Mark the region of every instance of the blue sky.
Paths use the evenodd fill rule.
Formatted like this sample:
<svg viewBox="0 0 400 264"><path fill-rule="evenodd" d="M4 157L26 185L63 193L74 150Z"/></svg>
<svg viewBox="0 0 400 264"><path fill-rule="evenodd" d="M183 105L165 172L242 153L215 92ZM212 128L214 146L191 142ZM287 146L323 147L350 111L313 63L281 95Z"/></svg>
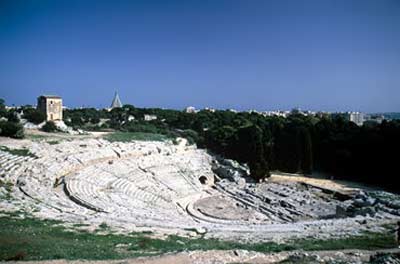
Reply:
<svg viewBox="0 0 400 264"><path fill-rule="evenodd" d="M34 104L39 94L56 94L62 96L65 104L72 107L81 106L105 107L110 104L115 90L119 92L122 101L140 107L157 107L181 109L187 106L263 110L300 108L305 109L335 111L356 110L368 112L389 111L400 111L400 1L380 0L302 0L251 0L146 1L40 0L0 0L0 98L4 98L8 104Z"/></svg>

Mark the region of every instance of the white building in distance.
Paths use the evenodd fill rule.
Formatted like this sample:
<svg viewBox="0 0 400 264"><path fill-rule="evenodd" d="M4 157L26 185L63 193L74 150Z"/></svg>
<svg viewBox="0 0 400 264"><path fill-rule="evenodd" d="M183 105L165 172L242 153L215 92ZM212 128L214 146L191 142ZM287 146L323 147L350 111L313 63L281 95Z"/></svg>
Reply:
<svg viewBox="0 0 400 264"><path fill-rule="evenodd" d="M356 124L360 126L363 125L364 121L365 121L364 114L360 112L349 112L348 115L349 121L354 122Z"/></svg>
<svg viewBox="0 0 400 264"><path fill-rule="evenodd" d="M187 113L195 113L198 111L194 108L196 107L190 106L186 108L185 111Z"/></svg>
<svg viewBox="0 0 400 264"><path fill-rule="evenodd" d="M145 122L146 121L150 121L158 119L157 118L157 116L155 115L151 115L145 114L144 117Z"/></svg>

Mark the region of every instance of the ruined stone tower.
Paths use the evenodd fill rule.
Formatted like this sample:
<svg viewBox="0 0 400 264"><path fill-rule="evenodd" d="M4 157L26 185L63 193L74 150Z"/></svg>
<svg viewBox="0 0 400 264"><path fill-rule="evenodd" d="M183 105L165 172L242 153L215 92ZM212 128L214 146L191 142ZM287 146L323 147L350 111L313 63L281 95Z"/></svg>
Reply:
<svg viewBox="0 0 400 264"><path fill-rule="evenodd" d="M62 120L62 116L63 112L62 107L62 98L58 96L48 95L43 95L38 97L37 108L39 110L45 113L46 115L46 121L51 121Z"/></svg>

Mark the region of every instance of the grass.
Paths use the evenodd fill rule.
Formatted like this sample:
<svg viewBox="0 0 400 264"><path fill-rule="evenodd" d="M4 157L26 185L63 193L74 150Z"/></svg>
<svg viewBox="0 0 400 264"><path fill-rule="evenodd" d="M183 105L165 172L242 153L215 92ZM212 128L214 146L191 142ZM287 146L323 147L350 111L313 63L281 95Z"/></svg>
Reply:
<svg viewBox="0 0 400 264"><path fill-rule="evenodd" d="M361 236L341 239L327 240L298 240L283 244L278 244L273 242L245 244L214 239L196 238L190 238L175 236L170 236L164 240L149 237L147 233L131 233L127 235L92 233L84 231L74 231L66 230L58 221L40 220L28 216L21 218L21 214L15 214L0 217L0 260L14 260L18 259L29 260L60 259L117 259L160 254L170 252L219 249L223 250L242 249L263 252L275 252L300 249L305 250L319 250L362 249L378 249L395 247L394 238L389 234L365 234Z"/></svg>
<svg viewBox="0 0 400 264"><path fill-rule="evenodd" d="M72 225L75 227L82 227L89 226L89 224L81 223L76 223Z"/></svg>
<svg viewBox="0 0 400 264"><path fill-rule="evenodd" d="M0 179L0 187L4 187L8 192L11 192L13 184L12 182L8 181L4 181Z"/></svg>
<svg viewBox="0 0 400 264"><path fill-rule="evenodd" d="M43 135L29 134L28 135L27 133L26 138L31 140L34 141L39 141L47 139L52 136Z"/></svg>
<svg viewBox="0 0 400 264"><path fill-rule="evenodd" d="M152 133L134 132L114 132L103 137L107 140L111 142L129 142L134 140L145 141L164 141L169 139L170 138L165 135Z"/></svg>
<svg viewBox="0 0 400 264"><path fill-rule="evenodd" d="M27 156L36 158L37 157L33 154L27 149L21 148L23 149L11 149L5 146L0 146L0 150L7 152L13 155L22 156Z"/></svg>
<svg viewBox="0 0 400 264"><path fill-rule="evenodd" d="M5 192L1 192L0 190L0 199L9 200L13 197L11 195L13 184L13 183L9 181L5 181L0 179L0 189L3 188L4 188Z"/></svg>
<svg viewBox="0 0 400 264"><path fill-rule="evenodd" d="M109 226L105 223L104 222L100 224L99 227L100 230L105 230L109 229Z"/></svg>
<svg viewBox="0 0 400 264"><path fill-rule="evenodd" d="M26 135L26 138L32 141L38 142L37 141L41 142L44 141L51 145L55 145L58 144L64 140L67 140L67 138L62 138L52 135L41 135L33 134L30 134Z"/></svg>

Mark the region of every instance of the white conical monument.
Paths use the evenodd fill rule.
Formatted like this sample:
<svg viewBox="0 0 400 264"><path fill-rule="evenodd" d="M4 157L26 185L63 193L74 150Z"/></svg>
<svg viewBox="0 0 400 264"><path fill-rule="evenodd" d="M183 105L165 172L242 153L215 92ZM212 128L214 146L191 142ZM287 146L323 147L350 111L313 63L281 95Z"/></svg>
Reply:
<svg viewBox="0 0 400 264"><path fill-rule="evenodd" d="M122 107L122 104L117 91L116 93L115 91L115 94L114 98L110 107L111 109L115 108L119 108Z"/></svg>

